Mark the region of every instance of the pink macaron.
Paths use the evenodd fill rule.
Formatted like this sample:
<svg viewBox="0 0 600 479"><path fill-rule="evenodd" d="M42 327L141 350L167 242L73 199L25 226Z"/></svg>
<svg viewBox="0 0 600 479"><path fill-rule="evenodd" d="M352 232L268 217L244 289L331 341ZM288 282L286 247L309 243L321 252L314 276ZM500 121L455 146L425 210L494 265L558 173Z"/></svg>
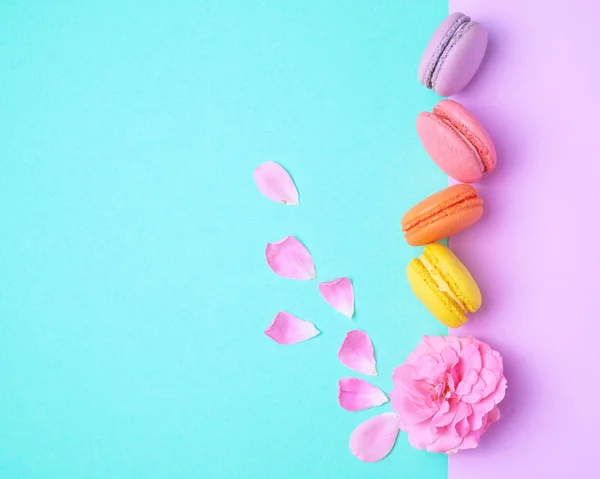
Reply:
<svg viewBox="0 0 600 479"><path fill-rule="evenodd" d="M417 132L426 151L436 164L447 174L458 181L465 183L472 183L478 181L484 174L493 171L497 162L495 147L490 137L485 129L472 113L459 103L452 100L441 100L434 108L432 113L423 112L418 115L416 123Z"/></svg>
<svg viewBox="0 0 600 479"><path fill-rule="evenodd" d="M488 37L487 32L481 24L471 21L470 17L461 13L452 13L438 27L431 38L422 56L419 68L419 81L428 88L433 90L441 96L450 96L463 89L473 77L481 64L486 50Z"/></svg>

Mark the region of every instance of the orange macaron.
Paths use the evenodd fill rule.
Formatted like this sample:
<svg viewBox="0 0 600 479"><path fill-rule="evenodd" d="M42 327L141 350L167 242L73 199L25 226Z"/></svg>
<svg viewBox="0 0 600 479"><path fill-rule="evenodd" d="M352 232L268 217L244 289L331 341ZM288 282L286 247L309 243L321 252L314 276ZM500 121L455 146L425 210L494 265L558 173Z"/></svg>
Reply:
<svg viewBox="0 0 600 479"><path fill-rule="evenodd" d="M483 213L483 201L472 186L465 184L457 184L440 191L430 196L413 207L404 216L401 222L406 241L409 245L416 246L428 244L440 240L464 230L480 219Z"/></svg>

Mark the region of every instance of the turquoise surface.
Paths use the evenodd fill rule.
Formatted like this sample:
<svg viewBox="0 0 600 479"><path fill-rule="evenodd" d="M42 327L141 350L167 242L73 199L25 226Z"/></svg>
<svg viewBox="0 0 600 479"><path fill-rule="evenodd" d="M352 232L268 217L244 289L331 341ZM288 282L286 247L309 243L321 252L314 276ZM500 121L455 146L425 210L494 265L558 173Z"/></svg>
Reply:
<svg viewBox="0 0 600 479"><path fill-rule="evenodd" d="M414 130L415 114L432 106L437 98L418 84L415 71L423 45L446 12L446 2L385 2L117 1L2 1L0 8L0 149L3 167L0 176L0 415L0 477L10 479L362 478L445 478L447 458L411 449L403 433L390 457L377 464L361 464L348 451L348 435L360 422L390 406L353 414L337 405L337 379L354 374L339 363L335 355L347 330L355 327L368 331L376 347L380 375L373 382L390 392L392 371L424 335L446 333L412 296L404 274L405 265L417 251L404 244L398 221L411 204L446 185L446 177L427 159ZM317 267L318 281L300 282L275 277L264 261L265 244L291 234L299 237L311 250ZM277 160L293 174L301 194L301 207L285 207L262 198L253 182L252 169L266 160ZM323 334L309 342L284 348L262 334L279 309L316 322ZM332 310L318 295L317 283L347 274L355 282L357 315L352 323Z"/></svg>

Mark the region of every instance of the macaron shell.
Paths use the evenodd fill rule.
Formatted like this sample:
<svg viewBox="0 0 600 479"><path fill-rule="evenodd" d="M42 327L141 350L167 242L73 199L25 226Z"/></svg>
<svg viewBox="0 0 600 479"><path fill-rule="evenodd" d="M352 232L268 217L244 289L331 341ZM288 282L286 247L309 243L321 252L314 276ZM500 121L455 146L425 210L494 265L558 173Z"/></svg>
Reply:
<svg viewBox="0 0 600 479"><path fill-rule="evenodd" d="M415 267L415 263L411 261L407 268L407 275L409 283L414 294L439 321L448 327L453 328L459 327L467 321L467 317L457 308L452 306L449 301L444 301L442 293L434 286L430 285L419 272Z"/></svg>
<svg viewBox="0 0 600 479"><path fill-rule="evenodd" d="M487 46L488 35L486 29L478 23L475 23L454 45L449 47L449 52L443 60L439 73L433 86L434 91L441 96L450 96L462 90L470 81L477 71L484 57Z"/></svg>
<svg viewBox="0 0 600 479"><path fill-rule="evenodd" d="M417 118L416 127L418 135L427 153L443 172L455 179L464 183L473 183L481 179L483 172L477 155L458 133L440 118L433 114L426 112L421 112Z"/></svg>
<svg viewBox="0 0 600 479"><path fill-rule="evenodd" d="M461 104L452 100L445 99L440 101L434 108L433 112L436 116L450 120L453 124L481 153L483 150L486 154L482 155L482 159L485 165L486 173L492 172L496 166L497 158L495 146L487 131L475 116L466 108Z"/></svg>
<svg viewBox="0 0 600 479"><path fill-rule="evenodd" d="M440 211L439 215L435 217L433 221L419 228L409 231L405 234L405 238L408 244L412 246L420 246L449 237L467 228L479 220L483 214L483 207L480 202L471 206L467 204L454 207Z"/></svg>
<svg viewBox="0 0 600 479"><path fill-rule="evenodd" d="M403 230L416 219L421 216L427 216L433 214L435 210L439 210L440 207L449 206L464 199L477 196L477 191L471 185L463 184L457 184L443 189L431 195L410 208L401 220Z"/></svg>
<svg viewBox="0 0 600 479"><path fill-rule="evenodd" d="M461 296L465 296L466 302L474 312L480 308L482 303L482 298L480 290L475 280L468 270L460 260L449 248L442 244L438 243L434 243L425 245L424 252L427 257L433 257L436 261L434 264L438 270L442 271L442 276L451 283L453 290L457 289Z"/></svg>
<svg viewBox="0 0 600 479"><path fill-rule="evenodd" d="M439 25L433 34L424 51L421 58L418 71L418 77L420 82L423 83L425 74L432 57L438 45L442 40L449 29L453 26L456 21L464 15L461 13L453 13L444 19Z"/></svg>

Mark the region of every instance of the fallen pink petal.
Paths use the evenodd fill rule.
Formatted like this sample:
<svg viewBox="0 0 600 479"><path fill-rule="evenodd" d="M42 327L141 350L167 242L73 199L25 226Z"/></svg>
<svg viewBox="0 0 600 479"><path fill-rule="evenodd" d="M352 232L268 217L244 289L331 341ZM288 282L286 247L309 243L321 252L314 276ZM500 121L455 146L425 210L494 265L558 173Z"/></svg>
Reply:
<svg viewBox="0 0 600 479"><path fill-rule="evenodd" d="M345 365L351 369L364 374L373 376L377 375L376 363L373 346L369 337L364 331L358 330L354 330L347 333L346 337L343 342L338 353L339 360Z"/></svg>
<svg viewBox="0 0 600 479"><path fill-rule="evenodd" d="M348 278L344 277L328 282L319 283L319 290L321 295L325 300L328 303L338 311L349 318L351 318L354 314L354 290L351 282Z"/></svg>
<svg viewBox="0 0 600 479"><path fill-rule="evenodd" d="M360 424L352 433L350 437L350 449L353 455L362 461L367 462L376 462L387 456L391 451L394 446L399 430L399 424L396 414L392 412L388 412L376 416Z"/></svg>
<svg viewBox="0 0 600 479"><path fill-rule="evenodd" d="M298 343L313 338L321 332L309 321L303 320L286 312L278 312L270 326L263 332L269 337L278 343L286 345Z"/></svg>
<svg viewBox="0 0 600 479"><path fill-rule="evenodd" d="M388 402L388 398L382 390L368 382L364 380L356 378L345 378L339 380L339 385L338 400L342 408L354 412L378 406Z"/></svg>
<svg viewBox="0 0 600 479"><path fill-rule="evenodd" d="M270 268L278 275L286 278L300 280L310 280L316 277L315 267L311 255L303 244L293 236L288 237L273 243L269 243L266 248L266 260Z"/></svg>
<svg viewBox="0 0 600 479"><path fill-rule="evenodd" d="M298 191L289 173L280 165L274 162L270 161L257 167L254 172L255 183L262 194L268 198L274 201L286 204L291 206L299 204Z"/></svg>

